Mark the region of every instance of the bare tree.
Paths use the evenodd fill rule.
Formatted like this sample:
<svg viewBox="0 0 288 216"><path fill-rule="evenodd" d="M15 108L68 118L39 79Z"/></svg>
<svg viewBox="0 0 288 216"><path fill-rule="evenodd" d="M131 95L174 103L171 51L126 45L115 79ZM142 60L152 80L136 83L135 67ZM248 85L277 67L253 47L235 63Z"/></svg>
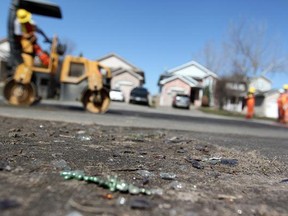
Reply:
<svg viewBox="0 0 288 216"><path fill-rule="evenodd" d="M211 42L206 43L203 48L194 59L200 62L212 71L216 73L221 77L218 81L215 90L216 101L221 109L222 109L226 99L232 97L240 100L245 92L238 90L232 90L226 87L232 82L236 85L246 83L246 91L247 89L247 78L263 75L267 73L280 72L287 70L287 57L284 53L281 46L281 39L276 39L274 35L268 35L266 24L245 20L241 20L237 22L234 22L228 27L226 36L223 37L223 41L219 41L219 45Z"/></svg>
<svg viewBox="0 0 288 216"><path fill-rule="evenodd" d="M228 27L227 32L222 41L217 44L212 42L211 41L205 44L198 54L193 57L212 71L220 75L230 76L235 74L239 75L240 74L246 77L264 75L268 73L285 71L287 68L287 58L282 49L281 39L278 39L274 36L268 34L266 25L262 23L253 21L242 20L234 22Z"/></svg>
<svg viewBox="0 0 288 216"><path fill-rule="evenodd" d="M281 40L277 40L267 33L267 28L265 24L261 23L252 22L244 21L239 21L241 22L231 24L228 30L228 36L226 41L224 41L224 46L225 50L228 54L229 69L231 74L241 74L247 76L255 76L264 75L269 72L279 72L283 70L287 67L286 62L286 57L283 53L281 49L280 44L276 44Z"/></svg>
<svg viewBox="0 0 288 216"><path fill-rule="evenodd" d="M222 74L223 72L223 68L225 68L226 62L226 54L225 49L217 48L217 44L211 41L209 41L204 45L203 49L194 56L194 59L204 65L205 67L214 72L217 74Z"/></svg>
<svg viewBox="0 0 288 216"><path fill-rule="evenodd" d="M247 87L247 81L246 77L240 74L232 74L234 75L227 76L223 76L218 80L216 84L215 91L216 104L218 104L219 108L223 110L224 105L227 101L228 98L233 98L235 102L239 103L239 102L243 100L244 96L246 95Z"/></svg>
<svg viewBox="0 0 288 216"><path fill-rule="evenodd" d="M63 40L62 38L60 42L62 42L60 43L66 46L66 49L65 54L72 55L76 48L76 46L75 42L70 39L66 38L63 38Z"/></svg>

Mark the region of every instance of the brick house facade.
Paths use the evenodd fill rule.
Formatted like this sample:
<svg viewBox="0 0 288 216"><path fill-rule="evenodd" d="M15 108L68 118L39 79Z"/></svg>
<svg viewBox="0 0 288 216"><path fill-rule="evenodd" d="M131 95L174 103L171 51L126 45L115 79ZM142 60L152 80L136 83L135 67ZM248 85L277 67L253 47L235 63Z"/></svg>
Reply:
<svg viewBox="0 0 288 216"><path fill-rule="evenodd" d="M106 66L111 68L112 73L111 88L112 89L119 89L123 92L125 99L126 102L129 102L130 93L133 88L141 86L145 83L145 75L143 71L137 67L133 65L121 57L113 53L99 59L97 59L97 61Z"/></svg>
<svg viewBox="0 0 288 216"><path fill-rule="evenodd" d="M196 106L200 106L202 101L203 91L204 87L208 87L211 96L210 101L210 105L214 105L214 91L216 83L218 76L214 73L198 63L194 61L191 61L187 63L171 69L163 73L160 77L158 83L160 90L160 103L159 101L160 106L171 106L173 98L177 93L186 94L190 96L190 100L192 104Z"/></svg>

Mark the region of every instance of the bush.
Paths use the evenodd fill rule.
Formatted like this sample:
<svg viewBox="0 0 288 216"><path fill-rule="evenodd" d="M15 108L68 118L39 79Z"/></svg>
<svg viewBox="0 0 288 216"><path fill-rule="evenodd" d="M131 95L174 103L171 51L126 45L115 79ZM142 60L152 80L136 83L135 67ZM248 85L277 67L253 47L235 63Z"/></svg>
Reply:
<svg viewBox="0 0 288 216"><path fill-rule="evenodd" d="M209 86L206 86L203 91L202 104L202 106L207 107L210 105L210 93Z"/></svg>

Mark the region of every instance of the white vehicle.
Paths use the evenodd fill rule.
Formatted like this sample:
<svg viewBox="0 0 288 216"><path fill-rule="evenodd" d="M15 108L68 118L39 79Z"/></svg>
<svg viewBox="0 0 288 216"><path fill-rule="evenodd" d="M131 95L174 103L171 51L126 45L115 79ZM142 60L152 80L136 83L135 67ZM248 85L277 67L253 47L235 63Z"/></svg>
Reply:
<svg viewBox="0 0 288 216"><path fill-rule="evenodd" d="M119 89L111 89L109 95L111 100L114 101L119 101L124 102L125 100L125 98L121 90Z"/></svg>

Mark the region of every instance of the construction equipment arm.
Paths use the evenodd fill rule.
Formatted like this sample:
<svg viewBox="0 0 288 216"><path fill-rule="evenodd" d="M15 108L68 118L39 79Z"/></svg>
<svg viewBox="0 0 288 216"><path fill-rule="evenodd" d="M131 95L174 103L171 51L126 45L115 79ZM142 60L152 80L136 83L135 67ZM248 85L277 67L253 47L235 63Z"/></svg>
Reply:
<svg viewBox="0 0 288 216"><path fill-rule="evenodd" d="M36 25L35 31L40 34L45 38L45 41L44 42L52 43L52 40L49 38L47 36L42 30L43 29L41 29L37 26Z"/></svg>

